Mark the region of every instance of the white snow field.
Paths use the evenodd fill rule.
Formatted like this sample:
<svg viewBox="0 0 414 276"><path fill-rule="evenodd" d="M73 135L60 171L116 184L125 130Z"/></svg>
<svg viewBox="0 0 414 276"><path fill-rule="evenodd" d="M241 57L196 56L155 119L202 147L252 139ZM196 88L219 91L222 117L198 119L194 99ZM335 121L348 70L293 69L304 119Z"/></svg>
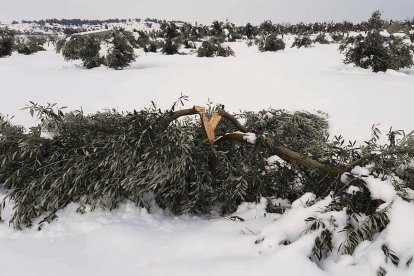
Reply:
<svg viewBox="0 0 414 276"><path fill-rule="evenodd" d="M390 213L391 224L371 242L367 241L358 246L354 254L341 256L335 252L319 266L308 259L317 233L306 234L306 218L313 216L326 220L334 217L338 226L332 241L338 244L343 241L343 233L339 232L346 222L344 212L319 212L331 201L330 197L315 203L306 203L313 198L309 193L292 204L284 215L270 214L264 215L265 199L259 204L243 203L235 214L246 221L233 221L228 218L213 218L187 216L173 217L153 206L151 214L127 202L113 212L99 210L81 215L75 212L77 204L73 203L58 213L59 218L39 231L32 229L17 231L7 225L8 215L0 226L0 276L19 275L260 275L335 275L375 275L381 265L391 275L414 275L414 265L407 265L414 252L414 205L399 199L390 183L370 177L367 181L372 194L388 204L393 201ZM31 101L43 104L49 102L91 112L116 107L122 110L147 106L153 100L166 109L182 93L191 97L189 105L206 103L208 99L224 104L228 111L257 110L269 107L293 110L321 110L329 114L332 134L341 134L349 139L361 141L369 137L371 125L379 122L385 131L392 125L396 129L413 130L414 69L397 72L374 73L342 64L336 45L318 46L308 49L288 49L279 53L259 53L256 47L248 47L242 42L228 44L236 51L236 57L224 58L198 58L193 55L181 56L168 56L142 53L132 66L121 71L104 68L85 70L75 63L68 63L51 49L31 56L15 55L0 60L0 113L15 115L14 122L28 126L35 123L27 112L19 110ZM381 247L385 242L401 259L398 268L384 258ZM8 203L5 212L10 214L12 203ZM364 173L364 168L356 168L355 173ZM290 245L282 245L284 240L292 241Z"/></svg>
<svg viewBox="0 0 414 276"><path fill-rule="evenodd" d="M118 71L103 67L90 70L82 69L79 64L65 62L61 56L50 50L29 56L17 55L0 60L0 113L15 115L15 122L28 126L34 123L28 112L19 110L31 101L43 104L49 102L75 109L81 108L88 112L117 107L122 110L147 107L152 99L162 107L168 108L182 93L190 97L189 105L203 105L209 100L224 104L229 111L250 110L258 110L270 107L292 110L320 110L329 114L333 134L342 135L351 140L360 140L369 138L372 124L380 124L384 130L392 126L396 129L414 130L414 111L412 104L414 97L412 90L414 86L414 69L398 72L376 73L342 64L342 55L337 51L338 45L321 45L308 49L289 49L276 53L260 53L255 46L249 48L242 42L228 44L236 51L236 57L199 58L194 55L182 55L166 56L159 53L155 54L139 53L139 57L131 67Z"/></svg>

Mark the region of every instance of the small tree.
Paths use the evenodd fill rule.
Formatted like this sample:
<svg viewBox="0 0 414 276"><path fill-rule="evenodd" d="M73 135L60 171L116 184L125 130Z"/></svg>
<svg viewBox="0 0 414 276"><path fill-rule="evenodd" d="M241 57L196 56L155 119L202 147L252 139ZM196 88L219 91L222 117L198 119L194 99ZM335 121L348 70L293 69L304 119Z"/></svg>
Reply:
<svg viewBox="0 0 414 276"><path fill-rule="evenodd" d="M330 42L326 39L326 35L323 33L319 33L321 34L318 34L314 40L314 43L325 44L329 44Z"/></svg>
<svg viewBox="0 0 414 276"><path fill-rule="evenodd" d="M66 42L66 39L64 38L60 39L58 39L55 44L55 49L56 53L60 54Z"/></svg>
<svg viewBox="0 0 414 276"><path fill-rule="evenodd" d="M184 48L189 49L196 49L196 43L195 45L194 41L188 40L189 39L185 40L184 39L184 44L183 42Z"/></svg>
<svg viewBox="0 0 414 276"><path fill-rule="evenodd" d="M378 31L368 32L366 37L359 35L355 37L348 37L340 47L340 51L344 53L345 55L344 63L349 64L354 64L358 67L366 69L371 68L374 72L385 71L389 69L397 70L408 67L413 66L413 55L409 45L405 44L403 40L400 38L392 36L388 37L383 37Z"/></svg>
<svg viewBox="0 0 414 276"><path fill-rule="evenodd" d="M223 47L218 41L212 40L208 40L210 41L203 41L202 44L197 51L197 56L200 57L210 57L221 56L223 57L234 56L234 51L229 47Z"/></svg>
<svg viewBox="0 0 414 276"><path fill-rule="evenodd" d="M273 25L272 21L269 20L262 22L259 28L261 33L267 35L265 34L269 34L273 33L274 29L274 25Z"/></svg>
<svg viewBox="0 0 414 276"><path fill-rule="evenodd" d="M291 48L295 47L299 48L304 47L306 48L311 47L312 43L312 41L310 37L306 35L302 36L297 36L294 41L291 47Z"/></svg>
<svg viewBox="0 0 414 276"><path fill-rule="evenodd" d="M161 30L161 36L168 40L171 40L179 36L180 34L179 30L176 24L172 22L165 22L160 25Z"/></svg>
<svg viewBox="0 0 414 276"><path fill-rule="evenodd" d="M121 69L125 67L130 65L135 60L136 56L134 52L134 49L130 42L123 32L119 31L113 33L112 42L113 46L108 50L108 54L106 57L106 65L112 68L117 69Z"/></svg>
<svg viewBox="0 0 414 276"><path fill-rule="evenodd" d="M157 42L151 39L148 34L142 31L137 31L138 33L138 37L136 41L137 47L139 47L143 49L145 53L152 52L156 52L158 47Z"/></svg>
<svg viewBox="0 0 414 276"><path fill-rule="evenodd" d="M373 30L380 31L382 28L385 22L381 17L382 13L378 10L374 12L373 13L368 21L368 26L369 30Z"/></svg>
<svg viewBox="0 0 414 276"><path fill-rule="evenodd" d="M170 55L172 55L177 54L179 49L180 45L177 41L177 40L170 39L166 39L163 45L161 50L163 54Z"/></svg>
<svg viewBox="0 0 414 276"><path fill-rule="evenodd" d="M31 37L26 38L28 39L21 39L17 40L17 42L16 49L19 54L23 54L28 55L41 51L45 51L44 47L43 46L45 42L45 40L41 38Z"/></svg>
<svg viewBox="0 0 414 276"><path fill-rule="evenodd" d="M278 36L274 34L270 34L272 35L262 37L259 42L258 45L259 51L263 52L268 51L277 51L284 50L285 48L285 44L283 40L277 37Z"/></svg>
<svg viewBox="0 0 414 276"><path fill-rule="evenodd" d="M0 57L8 56L12 54L13 49L15 41L15 33L12 31L8 29L0 29Z"/></svg>
<svg viewBox="0 0 414 276"><path fill-rule="evenodd" d="M255 27L249 23L248 22L244 28L243 34L249 39L251 39L255 36L256 30L255 32Z"/></svg>
<svg viewBox="0 0 414 276"><path fill-rule="evenodd" d="M148 53L149 52L153 52L153 53L157 52L157 44L156 42L151 40L152 41L148 41L148 43L143 47L144 51L144 52Z"/></svg>
<svg viewBox="0 0 414 276"><path fill-rule="evenodd" d="M344 39L344 35L342 33L336 32L334 33L332 33L331 36L332 40L337 43L339 43Z"/></svg>
<svg viewBox="0 0 414 276"><path fill-rule="evenodd" d="M91 35L84 36L73 36L68 40L64 44L61 50L63 57L67 60L82 60L83 66L89 69L100 66L103 62L102 58L101 58L99 53L101 48L100 44L100 40L98 37Z"/></svg>

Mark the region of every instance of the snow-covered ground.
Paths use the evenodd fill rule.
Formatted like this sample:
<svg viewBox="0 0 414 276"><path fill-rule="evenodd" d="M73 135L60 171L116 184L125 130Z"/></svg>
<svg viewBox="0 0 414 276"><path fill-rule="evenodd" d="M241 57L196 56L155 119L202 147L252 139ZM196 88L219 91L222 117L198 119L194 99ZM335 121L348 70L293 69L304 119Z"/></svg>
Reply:
<svg viewBox="0 0 414 276"><path fill-rule="evenodd" d="M160 54L142 54L131 67L121 71L111 70L103 67L90 70L82 69L74 63L65 62L61 56L50 50L30 56L16 55L0 60L0 113L15 115L15 122L26 125L34 123L26 111L19 111L30 101L41 103L51 102L77 109L81 107L88 112L115 107L129 110L146 106L153 100L163 107L168 107L182 93L191 97L189 104L204 105L209 99L224 104L228 110L236 112L241 109L257 110L269 107L293 110L320 110L329 114L333 134L360 140L368 138L372 124L381 124L384 130L392 126L396 129L414 130L414 111L412 104L414 97L412 90L414 86L414 69L408 69L401 72L373 73L369 71L342 64L342 57L337 50L337 45L321 45L308 49L288 49L279 53L259 53L256 47L248 47L243 42L229 43L236 53L236 57L224 58L198 58L194 55L181 55L167 56Z"/></svg>
<svg viewBox="0 0 414 276"><path fill-rule="evenodd" d="M86 30L88 31L109 29L120 28L131 31L136 30L150 31L159 29L160 24L153 22L145 20L140 20L130 19L125 22L120 22L104 23L95 25L88 23L89 24L73 25L64 25L56 23L45 23L45 24L21 22L14 24L10 24L4 25L9 28L23 34L33 34L56 35L64 35L64 31L69 28L73 30L82 31Z"/></svg>
<svg viewBox="0 0 414 276"><path fill-rule="evenodd" d="M187 216L173 217L165 215L162 210L153 205L151 214L127 202L113 212L98 210L81 215L75 212L79 205L73 203L57 213L59 218L39 231L32 229L21 231L12 230L6 223L0 224L0 275L38 275L46 276L63 275L231 275L273 275L322 276L377 275L378 267L382 267L391 275L414 275L414 266L408 264L414 255L414 205L395 197L395 190L394 197L389 199L394 201L389 217L391 221L387 228L371 242L367 241L361 243L356 249L353 255L340 255L335 252L319 266L307 258L311 252L317 232L308 234L305 219L314 216L326 221L335 219L338 226L334 231L333 241L336 246L343 241L344 235L341 231L345 223L345 211L320 214L331 201L329 197L313 204L308 202L313 199L312 194L306 194L292 204L284 215L265 213L265 199L260 203L243 203L234 215L245 221L233 220L229 217L225 218L204 218ZM385 258L381 248L385 244L399 255L400 262L397 267ZM370 177L370 184L391 185ZM287 240L292 243L287 245L282 244ZM11 209L6 209L6 214L11 213Z"/></svg>
<svg viewBox="0 0 414 276"><path fill-rule="evenodd" d="M414 266L405 265L414 254L414 205L396 198L392 189L384 195L384 201L395 200L390 214L391 222L387 229L372 242L365 242L358 247L353 256L339 256L334 254L319 267L308 259L315 235L302 233L307 228L304 219L310 216L322 216L319 211L330 202L329 198L308 206L305 202L312 196L307 194L292 204L292 208L282 216L274 214L264 215L264 204L242 204L235 215L241 217L246 221L233 221L227 218L173 217L166 215L154 205L151 214L128 203L113 212L100 210L82 215L75 213L77 207L74 203L58 213L59 219L38 232L35 228L17 232L4 223L0 225L0 275L265 275L375 275L380 265L391 275L414 275ZM384 130L390 126L411 131L414 127L413 93L414 69L376 74L342 64L336 45L321 45L308 49L288 49L279 53L259 53L256 48L239 42L228 44L236 51L236 57L224 58L198 58L193 55L181 56L168 56L142 53L132 66L121 71L111 70L103 67L91 70L83 69L75 63L66 62L51 50L30 56L16 55L0 60L0 113L14 115L16 123L29 126L35 123L27 112L19 110L30 101L41 103L55 102L73 109L83 108L87 113L107 108L131 109L146 106L152 99L166 109L182 93L190 96L190 104L202 105L210 99L224 104L229 111L256 110L269 107L293 110L321 110L329 114L332 134L341 134L350 139L362 140L369 137L371 124L381 123ZM398 270L391 264L385 262L380 246L385 243L402 258ZM388 185L371 178L371 188L376 191L376 185ZM286 238L293 243L285 246L279 243ZM341 222L341 212L333 214Z"/></svg>

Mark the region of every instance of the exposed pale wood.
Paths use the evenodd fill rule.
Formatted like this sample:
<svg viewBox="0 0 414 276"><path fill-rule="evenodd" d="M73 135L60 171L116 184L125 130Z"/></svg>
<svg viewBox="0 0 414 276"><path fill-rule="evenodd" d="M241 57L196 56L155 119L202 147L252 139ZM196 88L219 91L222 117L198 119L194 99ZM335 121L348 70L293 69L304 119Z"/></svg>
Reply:
<svg viewBox="0 0 414 276"><path fill-rule="evenodd" d="M214 113L210 119L209 123L211 128L213 129L217 129L216 128L220 121L222 117L222 116L216 113Z"/></svg>
<svg viewBox="0 0 414 276"><path fill-rule="evenodd" d="M179 118L184 116L195 115L199 114L199 107L195 106L193 108L185 109L173 112L170 114L168 122L169 123L173 121L178 119Z"/></svg>
<svg viewBox="0 0 414 276"><path fill-rule="evenodd" d="M248 143L245 139L247 130L235 117L223 110L218 113L212 115L210 120L205 113L205 107L195 106L193 108L177 111L170 115L170 122L183 116L199 114L200 115L204 133L211 144L227 141L237 141L243 143ZM294 151L284 146L277 143L273 139L261 137L256 143L260 142L262 146L266 147L274 154L278 156L288 163L305 167L311 170L317 170L335 177L346 171L342 168L337 168L321 163L302 154ZM215 129L222 118L229 120L240 132L229 133L216 139L215 136Z"/></svg>
<svg viewBox="0 0 414 276"><path fill-rule="evenodd" d="M201 113L205 113L205 108L200 106L194 106L193 108L196 112Z"/></svg>

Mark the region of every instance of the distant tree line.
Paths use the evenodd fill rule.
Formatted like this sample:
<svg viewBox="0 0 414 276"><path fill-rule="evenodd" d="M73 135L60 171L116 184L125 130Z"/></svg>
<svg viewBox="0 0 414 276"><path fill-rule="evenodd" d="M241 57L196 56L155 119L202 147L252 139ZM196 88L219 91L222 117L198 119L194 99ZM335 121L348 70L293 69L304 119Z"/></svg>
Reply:
<svg viewBox="0 0 414 276"><path fill-rule="evenodd" d="M159 28L151 28L145 31L135 29L131 32L122 30L122 36L127 36L129 45L134 49L142 49L146 52L160 52L167 55L196 53L198 57L231 56L235 55L234 51L228 46L221 46L225 42L246 41L249 46L256 44L259 51L283 51L286 47L285 35L294 35L294 40L290 48L308 48L316 44L328 44L333 43L340 44L339 50L345 55L344 63L348 63L377 72L392 69L396 70L409 67L413 65L414 20L395 21L382 19L380 12L376 10L368 20L359 23L345 22L328 22L285 24L276 24L268 20L256 26L249 23L243 26L237 26L233 23L228 21L213 21L210 25L196 24L177 20L173 21L160 20L147 18L144 22L150 27L154 24L158 24ZM44 25L45 30L59 31L66 36L65 41L71 41L71 36L77 33L93 30L102 30L102 27L91 26L104 24L104 30L114 29L115 34L120 31L119 27L107 25L113 23L126 23L141 20L132 19L85 20L76 19L48 19L37 21L22 21ZM83 60L95 60L95 63L84 62L85 68L92 68L108 62L96 57L104 40L92 42L100 39L96 37L82 40L76 39L77 43L69 43L64 46L71 50L62 52L66 60L78 59ZM73 47L84 47L80 45L88 41L100 47L91 47L86 53L89 57L67 54L76 52ZM29 54L41 49L30 41L31 51L27 50L29 45L20 45L20 52ZM0 43L4 44L3 48L7 48L11 40L3 37ZM117 66L117 70L131 63L127 62L122 66ZM52 26L50 24L61 25L66 27ZM133 55L127 55L134 61Z"/></svg>

